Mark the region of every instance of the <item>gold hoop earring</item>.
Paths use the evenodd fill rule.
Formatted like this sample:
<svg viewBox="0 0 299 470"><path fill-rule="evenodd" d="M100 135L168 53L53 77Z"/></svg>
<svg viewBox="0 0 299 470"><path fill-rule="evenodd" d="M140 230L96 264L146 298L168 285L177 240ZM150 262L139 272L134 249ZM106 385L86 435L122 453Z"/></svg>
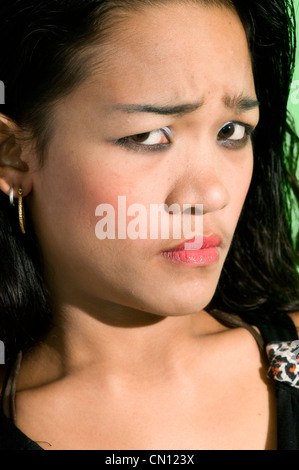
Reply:
<svg viewBox="0 0 299 470"><path fill-rule="evenodd" d="M25 217L23 201L23 192L22 188L19 188L18 195L18 209L19 221L20 227L22 234L26 234L25 225Z"/></svg>

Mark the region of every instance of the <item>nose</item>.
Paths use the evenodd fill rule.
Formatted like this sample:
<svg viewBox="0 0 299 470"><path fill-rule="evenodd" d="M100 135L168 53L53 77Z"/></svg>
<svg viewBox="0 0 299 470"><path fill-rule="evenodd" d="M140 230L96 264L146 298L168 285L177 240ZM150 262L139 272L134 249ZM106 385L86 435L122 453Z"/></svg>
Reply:
<svg viewBox="0 0 299 470"><path fill-rule="evenodd" d="M177 163L182 170L175 174L175 181L169 192L165 203L169 206L173 204L179 204L182 210L184 204L194 208L196 204L203 204L203 214L219 211L227 206L229 202L229 190L224 183L221 171L221 166L218 162L219 155L209 156L199 156L192 158L184 159L185 164L182 169L182 161Z"/></svg>

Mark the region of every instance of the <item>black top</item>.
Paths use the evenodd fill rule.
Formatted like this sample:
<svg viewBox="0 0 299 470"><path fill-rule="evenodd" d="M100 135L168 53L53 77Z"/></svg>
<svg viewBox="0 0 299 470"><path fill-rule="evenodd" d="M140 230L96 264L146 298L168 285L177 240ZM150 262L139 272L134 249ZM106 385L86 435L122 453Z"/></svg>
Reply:
<svg viewBox="0 0 299 470"><path fill-rule="evenodd" d="M258 318L253 324L259 328L265 344L264 348L269 361L269 367L268 374L269 378L274 380L276 385L277 411L277 450L299 450L299 347L298 334L295 326L289 315L269 316L270 317Z"/></svg>
<svg viewBox="0 0 299 470"><path fill-rule="evenodd" d="M264 350L269 362L268 377L275 381L277 402L277 450L299 450L299 346L298 335L295 326L289 316L281 315L282 316L259 319L253 323L260 330L264 343ZM16 427L15 406L15 400L16 384L22 357L20 353L16 362L7 375L0 399L0 450L43 450L38 444L30 439Z"/></svg>
<svg viewBox="0 0 299 470"><path fill-rule="evenodd" d="M24 450L43 450L39 445L31 440L17 428L12 420L6 417L2 411L0 414L0 451L10 451L17 450L15 451Z"/></svg>

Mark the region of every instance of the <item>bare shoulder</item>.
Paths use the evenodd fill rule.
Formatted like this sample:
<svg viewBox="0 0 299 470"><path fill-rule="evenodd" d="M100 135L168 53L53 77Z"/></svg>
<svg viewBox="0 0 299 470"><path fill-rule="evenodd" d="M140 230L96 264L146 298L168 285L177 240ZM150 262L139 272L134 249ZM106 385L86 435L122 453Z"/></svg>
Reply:
<svg viewBox="0 0 299 470"><path fill-rule="evenodd" d="M298 333L299 335L299 312L295 312L295 313L290 314L290 316L294 323Z"/></svg>

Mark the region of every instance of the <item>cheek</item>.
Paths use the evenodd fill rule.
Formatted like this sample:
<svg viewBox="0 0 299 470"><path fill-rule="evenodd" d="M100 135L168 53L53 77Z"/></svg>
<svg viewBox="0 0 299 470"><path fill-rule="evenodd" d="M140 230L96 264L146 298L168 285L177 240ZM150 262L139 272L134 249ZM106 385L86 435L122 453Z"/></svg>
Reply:
<svg viewBox="0 0 299 470"><path fill-rule="evenodd" d="M226 187L229 188L231 206L234 217L238 219L242 210L251 182L253 170L253 155L250 150L246 155L242 156L242 161L232 169L226 174Z"/></svg>
<svg viewBox="0 0 299 470"><path fill-rule="evenodd" d="M149 192L145 188L153 188L153 183L148 175L121 164L114 163L113 165L109 163L109 155L102 159L98 152L92 150L83 155L76 153L71 159L72 151L66 151L49 156L49 164L35 176L32 203L32 208L34 223L40 237L47 245L63 247L66 239L69 247L76 245L81 251L83 239L86 246L99 248L99 242L96 236L96 224L105 216L108 221L111 213L113 217L111 228L115 224L115 233L118 234L118 220L124 220L127 208L133 204L143 204L145 208L153 195L153 189ZM104 205L112 209L101 217L97 217L96 212L100 206L104 210ZM130 218L125 218L126 227L129 222Z"/></svg>

